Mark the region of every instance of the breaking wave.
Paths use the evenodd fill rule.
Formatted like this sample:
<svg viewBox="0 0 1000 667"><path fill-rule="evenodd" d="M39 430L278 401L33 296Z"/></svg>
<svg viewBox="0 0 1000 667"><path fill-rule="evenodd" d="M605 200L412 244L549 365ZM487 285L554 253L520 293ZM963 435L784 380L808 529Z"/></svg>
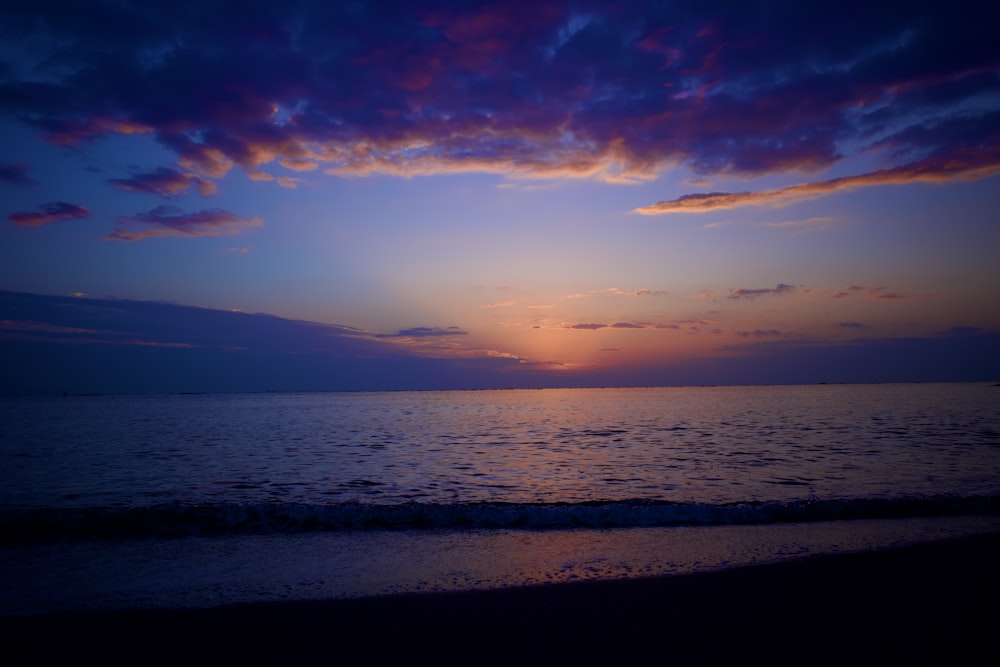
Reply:
<svg viewBox="0 0 1000 667"><path fill-rule="evenodd" d="M126 539L241 534L258 534L327 531L428 530L556 530L582 528L607 528L744 525L841 520L932 517L954 515L1000 515L1000 496L937 496L913 498L773 501L723 504L683 503L650 500L596 501L577 503L467 503L449 504L413 503L394 505L347 503L324 505L286 503L185 505L180 503L137 507L28 508L0 510L0 545L12 546L95 539Z"/></svg>

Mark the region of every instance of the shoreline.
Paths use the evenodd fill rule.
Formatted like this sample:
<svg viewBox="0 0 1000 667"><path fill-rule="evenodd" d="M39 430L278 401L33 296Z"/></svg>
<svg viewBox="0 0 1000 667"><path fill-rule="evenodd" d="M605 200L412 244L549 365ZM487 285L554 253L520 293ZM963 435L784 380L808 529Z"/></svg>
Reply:
<svg viewBox="0 0 1000 667"><path fill-rule="evenodd" d="M165 608L206 608L245 603L360 598L399 594L498 589L585 581L648 578L765 564L818 555L872 551L987 533L1000 533L1000 516L953 516L932 518L878 519L755 525L546 530L319 531L315 533L192 537L73 542L0 549L0 616L60 612Z"/></svg>
<svg viewBox="0 0 1000 667"><path fill-rule="evenodd" d="M482 591L423 593L314 601L280 601L183 610L172 609L71 612L0 618L10 655L26 651L34 658L93 655L105 662L135 662L137 650L175 659L240 658L262 661L314 660L342 664L708 664L755 658L771 663L826 664L977 662L994 651L995 601L1000 593L1000 531L986 534L869 552L813 556L776 563L681 575L530 586Z"/></svg>

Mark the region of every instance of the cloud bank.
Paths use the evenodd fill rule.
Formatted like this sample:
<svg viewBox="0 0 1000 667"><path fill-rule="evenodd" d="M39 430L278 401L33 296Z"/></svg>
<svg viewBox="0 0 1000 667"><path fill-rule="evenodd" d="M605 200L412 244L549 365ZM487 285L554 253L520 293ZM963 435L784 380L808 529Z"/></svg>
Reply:
<svg viewBox="0 0 1000 667"><path fill-rule="evenodd" d="M864 338L830 341L793 337L771 328L737 332L745 342L724 347L719 356L687 359L676 363L577 369L557 362L524 362L509 355L464 349L445 355L441 346L428 349L392 334L386 339L353 327L290 320L272 316L130 300L38 295L0 291L0 357L5 363L0 379L0 395L80 393L151 393L196 391L311 391L719 384L926 381L995 381L1000 378L999 333L974 326L954 326L934 336L919 338ZM426 326L406 332L412 341L414 332L426 331L428 340L447 340L464 331ZM711 321L679 321L667 327L696 331ZM584 329L631 328L620 323L587 325ZM836 326L861 330L861 323L843 322Z"/></svg>

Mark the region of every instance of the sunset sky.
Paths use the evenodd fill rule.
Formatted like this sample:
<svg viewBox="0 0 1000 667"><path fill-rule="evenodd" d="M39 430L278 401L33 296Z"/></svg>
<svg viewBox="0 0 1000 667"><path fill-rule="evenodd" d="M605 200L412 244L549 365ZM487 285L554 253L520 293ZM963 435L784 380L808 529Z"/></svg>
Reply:
<svg viewBox="0 0 1000 667"><path fill-rule="evenodd" d="M8 368L0 392L339 389L920 380L1000 380L1000 41L982 3L942 2L381 2L59 1L0 2L0 357Z"/></svg>

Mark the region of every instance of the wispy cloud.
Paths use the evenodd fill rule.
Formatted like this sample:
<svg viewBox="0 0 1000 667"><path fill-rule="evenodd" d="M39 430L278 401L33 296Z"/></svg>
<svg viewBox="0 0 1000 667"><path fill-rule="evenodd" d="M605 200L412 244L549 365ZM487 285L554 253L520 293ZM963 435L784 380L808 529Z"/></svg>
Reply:
<svg viewBox="0 0 1000 667"><path fill-rule="evenodd" d="M834 299L843 299L848 297L856 293L866 291L864 290L868 289L863 286L855 285L851 285L835 293L831 298Z"/></svg>
<svg viewBox="0 0 1000 667"><path fill-rule="evenodd" d="M795 286L783 283L779 283L775 288L765 288L753 289L743 288L731 289L726 298L730 300L753 300L761 296L768 295L781 295L788 294L795 291Z"/></svg>
<svg viewBox="0 0 1000 667"><path fill-rule="evenodd" d="M851 285L838 291L829 298L836 300L845 299L855 295L862 295L869 300L882 301L894 301L915 298L893 290L886 286L873 286ZM925 298L927 295L922 295L918 298Z"/></svg>
<svg viewBox="0 0 1000 667"><path fill-rule="evenodd" d="M280 159L279 164L287 169L298 172L306 172L318 169L319 165L316 161L309 159L293 158Z"/></svg>
<svg viewBox="0 0 1000 667"><path fill-rule="evenodd" d="M737 331L733 333L738 336L744 338L773 338L786 336L779 331L772 329L764 330L760 329L756 329L751 331Z"/></svg>
<svg viewBox="0 0 1000 667"><path fill-rule="evenodd" d="M774 228L799 229L821 227L825 226L834 219L827 216L817 216L799 220L789 220L785 221L764 223L763 227Z"/></svg>
<svg viewBox="0 0 1000 667"><path fill-rule="evenodd" d="M55 202L39 205L39 211L25 211L12 213L8 219L15 224L27 227L40 227L47 224L58 221L89 218L92 214L90 210L82 206L64 202Z"/></svg>
<svg viewBox="0 0 1000 667"><path fill-rule="evenodd" d="M153 171L136 175L125 179L110 179L111 183L120 189L155 194L165 198L175 197L189 190L192 186L196 187L202 196L208 196L216 193L217 188L214 182L202 178L192 173L181 172L168 167L160 167Z"/></svg>
<svg viewBox="0 0 1000 667"><path fill-rule="evenodd" d="M694 318L690 319L683 319L670 321L665 323L657 324L655 328L679 331L686 331L696 333L701 333L704 329L718 323L714 320L701 318Z"/></svg>
<svg viewBox="0 0 1000 667"><path fill-rule="evenodd" d="M121 218L118 227L104 239L110 240L135 241L147 238L170 237L191 237L218 236L238 234L263 225L263 221L259 217L241 218L231 212L220 209L210 209L186 214L176 207L167 205L161 205L149 212ZM137 232L132 227L140 227Z"/></svg>
<svg viewBox="0 0 1000 667"><path fill-rule="evenodd" d="M297 189L299 184L302 180L301 178L289 177L281 176L276 179L278 184L282 187L290 189Z"/></svg>
<svg viewBox="0 0 1000 667"><path fill-rule="evenodd" d="M944 331L938 332L938 336L953 338L964 338L976 336L983 336L991 333L995 333L981 327L975 326L954 326Z"/></svg>
<svg viewBox="0 0 1000 667"><path fill-rule="evenodd" d="M667 296L669 292L662 290L653 290L644 288L636 290L624 290L617 288L604 288L606 289L592 290L586 292L569 295L564 298L571 299L579 299L604 296L607 297L634 297L657 296Z"/></svg>
<svg viewBox="0 0 1000 667"><path fill-rule="evenodd" d="M375 334L379 338L430 338L454 336L463 336L469 333L456 326L446 327L447 328L433 327L417 327L399 330L398 332L391 334Z"/></svg>
<svg viewBox="0 0 1000 667"><path fill-rule="evenodd" d="M863 174L807 183L776 189L756 192L688 194L678 198L635 209L637 213L648 215L675 213L700 213L749 206L766 206L781 207L840 192L844 192L866 187L907 184L915 182L940 183L958 180L973 180L1000 173L1000 147L971 149L946 153L913 163Z"/></svg>
<svg viewBox="0 0 1000 667"><path fill-rule="evenodd" d="M563 328L578 330L586 330L590 331L610 328L611 329L641 329L649 327L646 323L626 322L616 322L614 323L584 323L563 325Z"/></svg>

